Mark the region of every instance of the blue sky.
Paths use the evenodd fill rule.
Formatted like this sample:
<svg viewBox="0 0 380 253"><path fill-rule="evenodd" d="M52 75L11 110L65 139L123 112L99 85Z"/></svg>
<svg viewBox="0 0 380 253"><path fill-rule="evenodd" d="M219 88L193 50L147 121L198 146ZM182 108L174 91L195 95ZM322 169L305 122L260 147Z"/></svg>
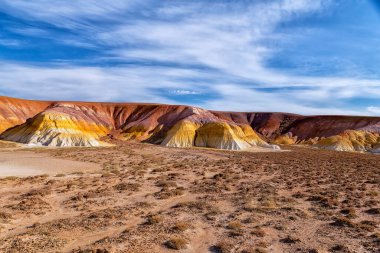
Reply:
<svg viewBox="0 0 380 253"><path fill-rule="evenodd" d="M380 5L378 0L206 0L199 1L193 0L90 0L84 1L24 0L0 0L0 95L33 99L56 100L120 101L151 102L194 105L209 109L239 111L283 111L304 114L335 114L380 115Z"/></svg>

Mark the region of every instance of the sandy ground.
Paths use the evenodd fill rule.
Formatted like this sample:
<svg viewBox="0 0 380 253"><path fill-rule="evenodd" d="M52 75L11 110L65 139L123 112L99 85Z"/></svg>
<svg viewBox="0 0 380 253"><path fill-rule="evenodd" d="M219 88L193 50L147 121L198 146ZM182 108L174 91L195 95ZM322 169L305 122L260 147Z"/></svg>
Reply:
<svg viewBox="0 0 380 253"><path fill-rule="evenodd" d="M367 253L380 252L380 163L378 155L324 151L299 147L283 147L290 152L242 152L201 149L186 149L168 148L147 144L116 142L114 147L100 148L38 149L24 149L7 144L0 149L0 205L0 252L11 253L20 252L145 253L183 252L188 253L235 253L296 252L307 253L338 252Z"/></svg>
<svg viewBox="0 0 380 253"><path fill-rule="evenodd" d="M36 153L32 150L28 151L15 151L9 150L0 152L0 177L15 176L23 177L27 176L31 176L47 174L48 175L53 176L60 173L68 173L81 172L81 173L99 170L100 166L98 165L90 164L86 162L73 161L56 158L51 157L49 154L43 153Z"/></svg>

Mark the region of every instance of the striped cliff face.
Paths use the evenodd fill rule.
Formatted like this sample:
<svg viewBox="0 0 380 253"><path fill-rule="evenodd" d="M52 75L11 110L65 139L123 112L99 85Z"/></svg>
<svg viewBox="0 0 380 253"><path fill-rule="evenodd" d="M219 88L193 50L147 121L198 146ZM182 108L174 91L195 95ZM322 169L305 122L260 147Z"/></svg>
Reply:
<svg viewBox="0 0 380 253"><path fill-rule="evenodd" d="M0 139L35 145L56 146L96 146L108 145L100 140L109 133L121 140L131 140L156 144L173 147L190 147L194 146L233 150L242 150L255 146L276 148L276 146L270 146L268 142L287 145L298 144L310 145L320 148L347 151L365 151L378 150L380 146L380 118L372 117L337 116L305 116L283 113L256 113L222 112L210 111L192 106L133 103L104 103L31 101L4 97L0 97Z"/></svg>
<svg viewBox="0 0 380 253"><path fill-rule="evenodd" d="M117 137L122 140L130 140L141 141L175 147L190 147L194 146L224 149L239 150L258 145L269 147L267 143L260 138L249 125L237 123L219 118L208 111L200 108L177 105L140 104L130 103L95 103L73 102L40 102L26 101L22 104L6 98L3 102L3 108L11 108L18 106L20 111L28 111L15 120L10 120L3 124L5 131L0 135L1 139L33 145L56 146L94 146L107 145L99 140L110 133L117 133ZM44 104L35 110L29 110L28 107L33 107L35 104Z"/></svg>
<svg viewBox="0 0 380 253"><path fill-rule="evenodd" d="M380 142L379 138L377 138L380 133L380 117L350 116L305 116L283 113L249 113L227 112L212 112L216 115L224 119L228 119L234 122L244 123L248 124L258 133L269 141L275 144L282 145L304 144L323 149L327 149L341 151L362 151L379 152Z"/></svg>
<svg viewBox="0 0 380 253"><path fill-rule="evenodd" d="M50 146L100 146L99 138L107 134L110 130L107 125L100 124L92 121L87 121L82 118L75 117L68 114L51 111L44 112L37 115L25 123L10 129L4 132L1 137L6 140L28 144Z"/></svg>

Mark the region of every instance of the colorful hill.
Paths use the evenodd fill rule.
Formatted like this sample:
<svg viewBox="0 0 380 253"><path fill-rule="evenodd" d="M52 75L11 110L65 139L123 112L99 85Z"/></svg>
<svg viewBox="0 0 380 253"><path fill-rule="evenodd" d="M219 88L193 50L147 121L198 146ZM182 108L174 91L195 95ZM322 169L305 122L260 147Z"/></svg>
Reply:
<svg viewBox="0 0 380 253"><path fill-rule="evenodd" d="M380 146L380 117L334 116L305 116L283 113L258 113L224 112L210 111L196 107L180 105L172 105L137 103L102 103L80 102L34 101L4 97L0 97L0 139L33 145L56 146L94 146L107 145L102 139L107 136L127 141L131 140L156 144L173 147L206 147L233 150L242 150L256 146L271 148L277 148L277 146L268 144L306 144L319 148L346 151L378 151Z"/></svg>

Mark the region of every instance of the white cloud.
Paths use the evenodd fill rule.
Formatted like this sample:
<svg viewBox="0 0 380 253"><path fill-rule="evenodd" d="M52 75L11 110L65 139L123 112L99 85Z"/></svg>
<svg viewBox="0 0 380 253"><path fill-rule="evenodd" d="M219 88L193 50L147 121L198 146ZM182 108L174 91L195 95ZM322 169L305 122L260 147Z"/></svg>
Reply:
<svg viewBox="0 0 380 253"><path fill-rule="evenodd" d="M171 94L186 95L211 94L213 98L194 105L214 110L247 111L277 111L307 114L341 114L364 115L377 115L379 107L370 107L365 111L345 108L339 100L333 100L337 92L332 89L317 88L309 91L282 89L276 92L270 92L260 89L253 89L243 84L233 83L227 84L222 82L211 85L207 82L195 84L190 82L186 83L183 79L205 79L210 78L210 73L206 71L182 69L167 67L160 68L135 66L126 68L122 67L105 68L99 67L87 67L60 65L53 67L41 67L13 64L0 64L1 91L6 95L10 95L22 98L53 100L72 100L78 98L89 101L120 101L153 102L175 104L181 104L181 102L167 97L161 90L168 90ZM215 75L210 79L216 79Z"/></svg>
<svg viewBox="0 0 380 253"><path fill-rule="evenodd" d="M102 21L117 19L117 16L110 14L115 14L127 11L135 6L140 1L134 0L125 1L121 0L114 0L110 1L102 0L88 0L84 1L80 0L62 1L38 0L31 1L17 0L3 0L0 7L0 10L4 10L16 16L20 16L30 20L36 20L50 23L56 26L72 29L81 29L86 28L87 30L91 26L89 20L96 20L102 19Z"/></svg>
<svg viewBox="0 0 380 253"><path fill-rule="evenodd" d="M196 76L197 74L190 71L184 71L173 69L162 68L158 73L156 69L148 68L133 67L127 68L120 68L80 67L65 66L47 67L40 67L24 65L6 64L0 64L0 72L1 84L0 89L7 95L11 95L23 98L27 98L53 100L70 100L78 98L89 101L124 101L174 103L176 102L166 98L155 94L154 90L161 88L169 90L182 88L187 86L184 83L179 87L175 77L186 75Z"/></svg>
<svg viewBox="0 0 380 253"><path fill-rule="evenodd" d="M371 107L367 107L367 111L372 114L375 115L379 115L380 117L380 107L370 106Z"/></svg>
<svg viewBox="0 0 380 253"><path fill-rule="evenodd" d="M276 71L267 67L265 61L281 50L266 46L268 40L291 40L295 38L276 33L276 28L283 23L311 13L326 11L335 2L331 0L284 0L262 1L229 1L223 4L219 1L112 1L95 0L62 2L42 0L27 1L15 0L4 0L0 9L11 13L16 16L49 24L70 30L79 36L62 39L62 35L55 38L60 42L86 48L98 48L101 53L98 58L92 59L96 65L96 60L110 60L146 62L163 62L165 67L146 64L135 66L106 66L90 67L65 65L39 67L16 63L0 65L0 90L16 96L50 99L66 99L144 101L168 103L177 103L156 90L170 91L174 94L195 95L199 92L214 95L200 105L209 109L247 111L284 111L309 114L376 114L376 107L349 109L344 101L353 98L378 98L380 94L380 81L348 76L316 77L297 75ZM33 36L46 36L50 32L39 28L24 28L12 28L16 32ZM274 91L265 91L265 89L277 89Z"/></svg>
<svg viewBox="0 0 380 253"><path fill-rule="evenodd" d="M291 112L300 114L315 115L325 114L336 115L362 115L363 111L353 110L349 110L345 108L340 108L336 106L336 103L325 104L322 106L318 106L308 105L293 97L287 92L283 92L271 93L248 89L246 87L235 85L225 84L223 85L219 85L215 87L215 92L221 95L221 99L205 102L202 106L209 109L218 110L226 110L227 107L229 111L243 111L248 112L252 111L259 112Z"/></svg>
<svg viewBox="0 0 380 253"><path fill-rule="evenodd" d="M178 95L197 95L201 93L197 91L190 90L176 89L178 90L174 90L170 91L170 93Z"/></svg>
<svg viewBox="0 0 380 253"><path fill-rule="evenodd" d="M23 44L21 42L17 40L7 39L1 39L0 37L0 44L1 46L14 47L19 47Z"/></svg>

